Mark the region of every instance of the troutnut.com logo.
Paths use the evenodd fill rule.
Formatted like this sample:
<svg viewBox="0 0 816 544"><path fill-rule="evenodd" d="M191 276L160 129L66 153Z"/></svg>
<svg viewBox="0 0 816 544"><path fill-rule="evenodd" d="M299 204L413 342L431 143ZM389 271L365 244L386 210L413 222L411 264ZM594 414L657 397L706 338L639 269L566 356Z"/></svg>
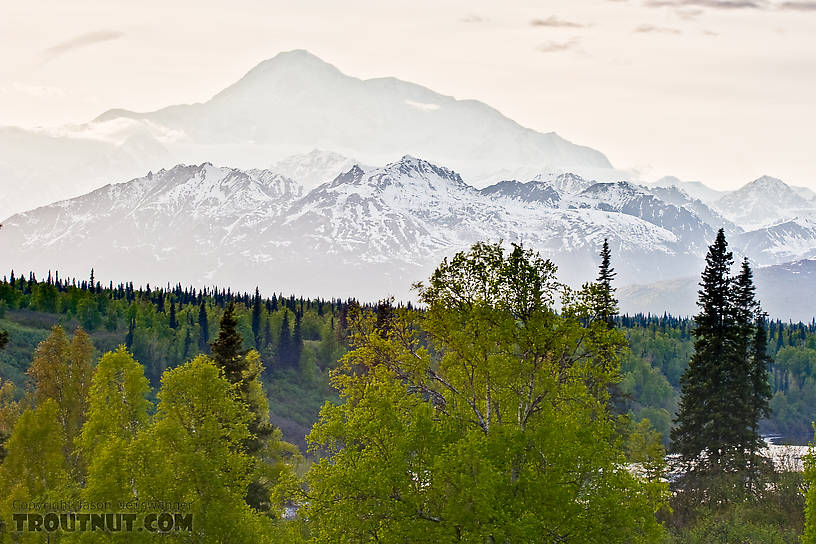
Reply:
<svg viewBox="0 0 816 544"><path fill-rule="evenodd" d="M154 533L193 532L193 514L189 512L191 504L183 502L151 501L120 501L116 504L110 501L99 502L59 500L61 501L14 501L13 508L11 530L17 532L110 532L123 532L146 531Z"/></svg>

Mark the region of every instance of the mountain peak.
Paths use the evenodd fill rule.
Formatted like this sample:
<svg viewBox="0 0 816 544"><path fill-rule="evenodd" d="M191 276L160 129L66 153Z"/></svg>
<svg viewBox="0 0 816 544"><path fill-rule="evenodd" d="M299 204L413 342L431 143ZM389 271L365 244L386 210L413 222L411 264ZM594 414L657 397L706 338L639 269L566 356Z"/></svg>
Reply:
<svg viewBox="0 0 816 544"><path fill-rule="evenodd" d="M328 70L339 73L337 68L308 51L304 49L297 49L293 50L280 52L273 57L263 61L256 65L249 73L259 70L263 71L272 69L289 68L297 67L299 69L307 68Z"/></svg>
<svg viewBox="0 0 816 544"><path fill-rule="evenodd" d="M428 161L409 155L404 155L399 161L390 164L385 167L387 169L396 169L402 174L406 174L410 176L413 173L418 173L423 177L430 175L449 180L460 186L466 185L459 174L445 167L438 166Z"/></svg>
<svg viewBox="0 0 816 544"><path fill-rule="evenodd" d="M746 187L783 187L788 188L788 185L781 180L767 175L763 175L746 185Z"/></svg>
<svg viewBox="0 0 816 544"><path fill-rule="evenodd" d="M270 98L283 89L294 90L300 92L305 89L328 85L343 79L351 79L334 66L305 50L301 49L278 53L273 57L259 63L236 82L214 96L212 102L228 102L232 100L257 104L264 102L264 97Z"/></svg>

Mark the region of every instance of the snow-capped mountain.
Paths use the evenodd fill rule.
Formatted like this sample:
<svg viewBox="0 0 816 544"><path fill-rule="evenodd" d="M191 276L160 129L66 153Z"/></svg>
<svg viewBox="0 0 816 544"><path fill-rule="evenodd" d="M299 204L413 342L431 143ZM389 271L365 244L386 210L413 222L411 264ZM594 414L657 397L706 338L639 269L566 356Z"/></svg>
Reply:
<svg viewBox="0 0 816 544"><path fill-rule="evenodd" d="M646 276L663 278L694 273L702 255L668 227L600 205L566 207L501 191L480 191L465 183L457 172L407 155L400 160L380 168L355 167L303 195L295 181L265 170L243 171L209 165L179 166L15 216L5 222L0 247L4 267L40 271L58 268L63 274L84 275L93 266L98 276L146 281L218 282L245 289L281 290L326 296L350 296L377 299L390 293L405 297L412 282L423 279L441 259L480 240L522 242L558 263L563 277L576 284L594 278L598 249L606 237L615 253L619 281L630 282ZM592 201L584 194L582 202Z"/></svg>
<svg viewBox="0 0 816 544"><path fill-rule="evenodd" d="M511 181L502 181L493 185L484 188L479 191L486 195L493 195L498 198L505 198L527 202L537 202L549 206L556 207L561 198L562 194L550 184L544 183L537 181L531 181L524 183L515 180Z"/></svg>
<svg viewBox="0 0 816 544"><path fill-rule="evenodd" d="M295 180L307 191L316 187L327 180L333 179L357 165L364 169L367 169L354 159L346 157L334 152L314 149L308 153L291 155L275 163L269 167L270 170Z"/></svg>
<svg viewBox="0 0 816 544"><path fill-rule="evenodd" d="M779 264L802 258L816 258L816 214L809 216L797 217L789 221L739 234L735 239L735 243L746 253L752 255L757 262L764 265Z"/></svg>
<svg viewBox="0 0 816 544"><path fill-rule="evenodd" d="M816 193L811 189L806 187L794 186L790 186L792 190L793 190L800 196L809 201L816 201Z"/></svg>
<svg viewBox="0 0 816 544"><path fill-rule="evenodd" d="M616 183L596 183L578 194L561 203L562 206L597 209L621 213L639 218L673 233L681 242L686 251L694 253L704 252L717 231L688 208L663 201L643 187L627 182Z"/></svg>
<svg viewBox="0 0 816 544"><path fill-rule="evenodd" d="M727 218L747 230L753 230L769 226L790 220L798 216L816 210L816 203L808 201L779 179L767 176L762 176L739 189L725 195L713 203L714 207Z"/></svg>
<svg viewBox="0 0 816 544"><path fill-rule="evenodd" d="M649 186L648 191L659 199L666 203L685 208L699 217L702 221L715 228L724 228L726 233L730 235L742 232L741 228L732 222L728 220L700 199L692 197L682 189L676 186L667 187L653 186Z"/></svg>
<svg viewBox="0 0 816 544"><path fill-rule="evenodd" d="M653 187L669 188L674 187L680 189L693 198L697 199L709 204L717 200L726 194L726 191L719 191L711 188L699 181L683 181L674 176L666 176L654 182L647 185Z"/></svg>
<svg viewBox="0 0 816 544"><path fill-rule="evenodd" d="M0 126L0 196L0 219L14 212L86 192L109 182L179 163L215 162L243 168L263 168L290 155L322 149L371 164L380 164L406 153L425 157L461 171L466 179L485 180L502 168L525 168L538 173L566 168L575 171L585 168L602 172L612 169L608 159L598 151L569 142L553 132L543 133L524 127L484 103L473 100L459 100L395 78L360 79L351 77L304 50L284 52L257 65L243 77L206 102L171 106L143 113L114 108L85 124L48 129L28 130ZM288 172L290 165L279 165Z"/></svg>

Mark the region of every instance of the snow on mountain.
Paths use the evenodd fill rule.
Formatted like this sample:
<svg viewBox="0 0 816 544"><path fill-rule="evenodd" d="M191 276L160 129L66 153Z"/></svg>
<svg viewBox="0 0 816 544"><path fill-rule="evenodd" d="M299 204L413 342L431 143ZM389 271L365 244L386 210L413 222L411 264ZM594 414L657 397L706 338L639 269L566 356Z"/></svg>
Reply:
<svg viewBox="0 0 816 544"><path fill-rule="evenodd" d="M524 183L514 180L504 180L484 188L480 191L485 194L530 202L534 201L554 205L565 197L578 194L591 186L596 182L587 180L574 173L546 174L538 174L532 177L528 182Z"/></svg>
<svg viewBox="0 0 816 544"><path fill-rule="evenodd" d="M422 86L392 78L362 80L349 76L306 51L297 50L280 54L256 66L240 80L204 103L171 107L145 114L114 109L100 116L98 120L127 118L150 122L180 132L191 144L206 145L209 152L246 144L273 155L285 150L304 152L317 148L326 149L375 164L405 153L425 157L473 176L506 167L536 167L542 169L554 167L583 166L604 169L612 167L601 152L570 143L554 133L540 133L521 126L485 104L474 100L460 100L439 94ZM219 162L234 162L235 155L208 155Z"/></svg>
<svg viewBox="0 0 816 544"><path fill-rule="evenodd" d="M593 208L606 211L621 213L639 218L673 233L681 242L686 251L694 253L704 252L717 232L691 210L664 201L652 194L647 188L627 182L616 183L596 183L578 194L561 201L560 207Z"/></svg>
<svg viewBox="0 0 816 544"><path fill-rule="evenodd" d="M557 175L546 175L540 174L533 178L533 180L542 182L548 184L558 191L561 195L572 195L577 194L587 189L597 181L586 179L574 173L562 173Z"/></svg>
<svg viewBox="0 0 816 544"><path fill-rule="evenodd" d="M304 172L303 182L308 189L334 176L320 179L318 173L335 175L351 165L332 156L309 153L316 148L378 165L405 153L426 157L456 169L470 179L487 182L495 172L505 169L525 169L536 173L566 169L587 169L602 175L612 168L606 157L598 151L569 142L553 132L543 133L524 127L477 100L460 100L396 78L357 79L303 50L283 52L257 65L238 81L203 103L176 105L145 113L116 109L108 110L89 123L74 126L32 130L0 126L0 218L39 205L85 193L112 180L122 180L175 164L211 162L247 168L266 168L272 160L285 176ZM293 154L307 154L295 159L284 159Z"/></svg>
<svg viewBox="0 0 816 544"><path fill-rule="evenodd" d="M792 190L793 190L800 196L809 201L816 201L816 193L811 189L806 187L794 186L790 186Z"/></svg>
<svg viewBox="0 0 816 544"><path fill-rule="evenodd" d="M726 191L719 191L711 188L699 181L683 181L673 176L666 176L654 182L647 185L650 187L661 187L665 188L676 187L682 190L693 198L701 200L705 203L710 204L725 195Z"/></svg>
<svg viewBox="0 0 816 544"><path fill-rule="evenodd" d="M596 206L553 208L552 203L517 195L480 191L465 183L457 172L407 155L400 160L380 168L363 169L356 166L303 195L295 181L265 170L243 171L209 165L179 166L12 217L4 226L0 249L5 267L42 272L57 268L64 274L83 275L93 266L98 277L157 282L216 282L242 289L282 290L324 296L354 296L373 300L391 294L407 297L410 284L427 276L440 259L481 240L521 242L555 261L564 277L576 284L594 278L598 248L607 237L615 255L619 281L625 282L646 276L663 278L692 273L701 257L699 251L687 248L681 235L639 217ZM538 181L513 187L539 188Z"/></svg>
<svg viewBox="0 0 816 544"><path fill-rule="evenodd" d="M799 215L805 214L816 209L816 203L809 202L779 179L763 176L743 186L738 190L727 194L713 204L716 209L727 218L747 230L753 230L788 221Z"/></svg>
<svg viewBox="0 0 816 544"><path fill-rule="evenodd" d="M347 171L355 165L359 165L358 161L333 152L315 149L308 153L291 155L273 164L269 169L297 181L307 192L325 182L330 180ZM361 166L364 170L366 167Z"/></svg>
<svg viewBox="0 0 816 544"><path fill-rule="evenodd" d="M743 233L737 236L734 243L744 252L752 256L759 264L768 265L784 263L798 259L816 257L816 215L797 217L789 221Z"/></svg>
<svg viewBox="0 0 816 544"><path fill-rule="evenodd" d="M505 198L527 202L536 202L555 207L561 198L559 191L549 184L536 181L531 181L524 183L515 180L511 181L502 181L498 183L484 188L479 191L486 195L492 195L497 198Z"/></svg>
<svg viewBox="0 0 816 544"><path fill-rule="evenodd" d="M243 171L206 164L196 166L181 165L124 183L105 186L88 194L13 216L5 222L0 242L4 267L62 270L78 276L89 263L95 263L112 278L134 278L146 281L170 280L176 271L182 280L204 280L218 264L221 253L229 254L231 249L252 242L252 233L261 225L280 215L281 211L302 194L302 188L293 181L278 174L262 170Z"/></svg>
<svg viewBox="0 0 816 544"><path fill-rule="evenodd" d="M728 220L701 200L692 197L682 189L676 186L667 187L651 186L647 190L659 199L666 203L685 208L699 217L702 221L715 228L724 228L727 234L735 234L743 231L735 224Z"/></svg>

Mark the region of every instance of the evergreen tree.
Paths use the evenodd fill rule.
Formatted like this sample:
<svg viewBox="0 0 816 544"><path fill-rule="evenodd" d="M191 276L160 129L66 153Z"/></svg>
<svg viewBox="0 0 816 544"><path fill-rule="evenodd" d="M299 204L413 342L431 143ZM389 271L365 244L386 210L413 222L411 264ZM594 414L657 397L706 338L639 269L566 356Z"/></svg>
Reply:
<svg viewBox="0 0 816 544"><path fill-rule="evenodd" d="M200 329L199 340L199 347L202 352L206 352L209 344L209 330L208 319L205 300L202 298L199 311L198 321Z"/></svg>
<svg viewBox="0 0 816 544"><path fill-rule="evenodd" d="M616 274L611 266L611 251L609 247L608 241L605 237L600 255L601 261L597 282L601 287L600 314L601 318L607 323L610 328L614 326L614 317L617 313L617 301L614 297L614 289L611 283Z"/></svg>
<svg viewBox="0 0 816 544"><path fill-rule="evenodd" d="M178 321L177 321L175 301L173 300L171 304L169 315L169 327L175 330L178 326Z"/></svg>
<svg viewBox="0 0 816 544"><path fill-rule="evenodd" d="M756 321L759 310L749 264L745 259L737 276L731 277L732 253L728 251L724 231L720 229L714 244L710 245L700 287L698 305L701 311L696 317L694 352L681 381L682 388L680 404L672 433L673 448L688 466L683 479L686 490L695 491L722 484L733 475L733 483L724 485L721 490L731 489L725 497L716 497L711 488L705 492L704 499L712 501L731 500L738 497L734 492L755 492L759 467L765 462L758 455L762 442L758 432L758 420L768 413L767 357L764 325L758 327Z"/></svg>
<svg viewBox="0 0 816 544"><path fill-rule="evenodd" d="M303 340L301 331L302 313L295 312L295 319L292 337L290 357L290 365L295 368L298 368L303 347Z"/></svg>
<svg viewBox="0 0 816 544"><path fill-rule="evenodd" d="M288 311L285 310L283 319L281 325L281 330L278 341L277 353L278 361L281 366L289 366L291 362L291 356L292 345L291 334L288 316Z"/></svg>
<svg viewBox="0 0 816 544"><path fill-rule="evenodd" d="M261 317L263 304L259 292L259 290L256 286L255 294L253 300L251 325L254 338L254 342L257 349L261 349Z"/></svg>
<svg viewBox="0 0 816 544"><path fill-rule="evenodd" d="M772 396L771 386L768 377L768 367L772 364L773 360L767 352L767 339L765 325L765 316L758 310L755 326L755 332L751 347L750 364L750 375L752 386L753 399L752 408L752 417L751 421L754 425L754 431L759 437L758 423L760 419L770 416L769 402Z"/></svg>
<svg viewBox="0 0 816 544"><path fill-rule="evenodd" d="M237 323L235 315L235 306L232 301L225 310L220 322L220 328L217 338L211 345L212 356L217 365L223 369L226 378L233 384L241 382L246 366L245 356L247 352L242 349L243 339L236 329Z"/></svg>
<svg viewBox="0 0 816 544"><path fill-rule="evenodd" d="M723 423L729 419L727 412L730 408L730 399L724 398L727 393L725 367L724 363L729 357L730 340L733 334L733 324L730 318L730 270L734 256L728 251L724 233L721 228L714 243L709 249L698 293L700 312L695 318L697 326L693 333L695 340L695 351L681 379L682 390L680 406L672 433L673 449L688 461L697 460L702 452L707 451L711 460L716 461L727 445L725 441Z"/></svg>
<svg viewBox="0 0 816 544"><path fill-rule="evenodd" d="M218 337L211 345L214 362L224 370L224 377L232 384L236 384L242 401L249 407L251 417L248 422L249 435L242 441L242 446L247 454L261 460L269 455L277 455L280 448L269 443L276 435L276 429L269 421L269 409L259 377L263 369L257 350L242 350L243 339L236 328L237 322L234 315L235 309L234 303L230 302L222 316ZM267 511L270 507L270 493L273 478L263 469L262 464L256 464L257 469L247 488L246 497L248 504L261 511Z"/></svg>
<svg viewBox="0 0 816 544"><path fill-rule="evenodd" d="M136 327L135 318L131 318L129 323L129 327L128 332L126 336L125 343L126 348L129 350L131 349L133 345L135 328Z"/></svg>

